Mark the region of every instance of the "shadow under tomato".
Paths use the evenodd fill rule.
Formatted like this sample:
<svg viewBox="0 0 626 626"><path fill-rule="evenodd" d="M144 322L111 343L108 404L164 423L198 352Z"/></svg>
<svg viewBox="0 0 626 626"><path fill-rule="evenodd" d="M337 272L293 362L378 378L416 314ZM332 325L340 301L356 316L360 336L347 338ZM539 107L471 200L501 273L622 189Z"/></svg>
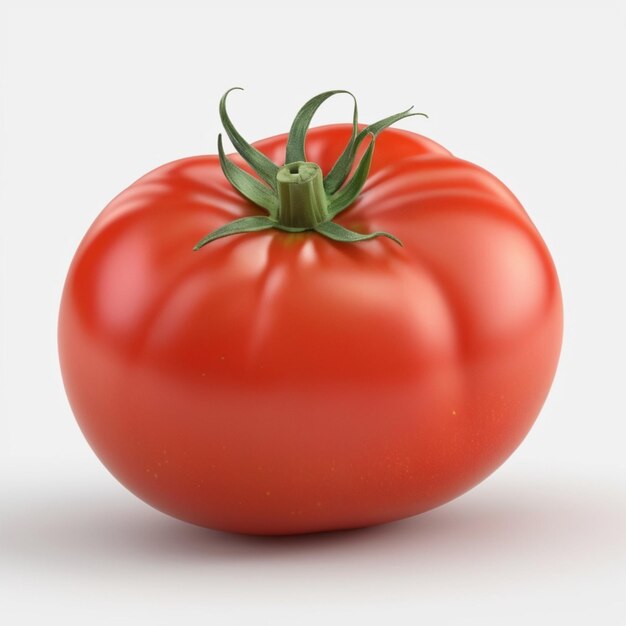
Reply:
<svg viewBox="0 0 626 626"><path fill-rule="evenodd" d="M89 569L95 564L114 569L178 564L187 567L236 564L262 568L273 564L290 565L299 568L331 568L386 571L391 574L435 563L440 567L483 561L491 567L512 557L527 559L539 554L544 558L551 554L561 562L590 550L602 558L590 537L601 535L608 550L624 549L622 529L626 523L626 512L621 500L592 484L581 490L579 485L540 485L530 482L503 492L501 487L480 487L446 506L407 520L369 528L284 537L262 537L230 534L205 529L174 520L151 509L121 490L96 495L78 490L32 501L22 497L4 498L0 547L3 561L26 563L39 567Z"/></svg>

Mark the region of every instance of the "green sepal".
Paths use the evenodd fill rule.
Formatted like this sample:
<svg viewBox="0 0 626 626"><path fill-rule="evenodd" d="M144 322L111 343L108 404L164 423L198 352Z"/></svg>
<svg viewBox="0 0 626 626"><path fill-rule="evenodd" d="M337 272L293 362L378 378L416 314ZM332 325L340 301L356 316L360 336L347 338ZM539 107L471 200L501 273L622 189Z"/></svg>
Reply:
<svg viewBox="0 0 626 626"><path fill-rule="evenodd" d="M316 232L338 242L353 243L372 239L381 236L389 238L401 246L403 246L402 242L395 236L385 231L377 231L372 233L362 234L348 229L335 222L328 221L313 228Z"/></svg>
<svg viewBox="0 0 626 626"><path fill-rule="evenodd" d="M312 98L303 105L296 115L289 132L286 150L285 163L289 163L301 161L307 161L305 153L305 140L308 129L313 117L321 105L329 98L334 95L342 93L350 95L354 101L353 118L353 135L351 141L353 141L358 131L358 116L357 101L353 94L345 90L332 90L320 94Z"/></svg>
<svg viewBox="0 0 626 626"><path fill-rule="evenodd" d="M228 115L226 109L226 99L229 93L234 90L242 90L240 87L236 87L228 90L220 100L219 111L220 117L225 130L234 147L237 151L244 159L272 189L276 189L276 175L278 170L278 166L246 141L235 128Z"/></svg>
<svg viewBox="0 0 626 626"><path fill-rule="evenodd" d="M278 210L278 199L276 195L272 190L232 162L226 155L223 148L222 137L220 133L218 136L218 153L221 167L225 176L234 188L249 200L267 210L271 217L276 217Z"/></svg>
<svg viewBox="0 0 626 626"><path fill-rule="evenodd" d="M372 160L375 143L375 137L372 133L370 143L362 157L358 165L352 178L348 181L344 187L331 197L328 208L329 218L332 219L339 213L350 205L358 196L367 179Z"/></svg>
<svg viewBox="0 0 626 626"><path fill-rule="evenodd" d="M362 129L358 134L354 135L324 180L324 187L327 194L332 195L339 189L347 177L353 164L359 146L369 133L376 137L382 131L402 119L413 116L421 116L428 117L425 113L411 112L413 107L410 108L400 113L389 116Z"/></svg>
<svg viewBox="0 0 626 626"><path fill-rule="evenodd" d="M269 217L265 216L252 216L238 219L228 223L223 226L216 229L202 239L194 246L194 250L198 250L207 244L217 239L236 234L254 232L269 229L275 227L276 222Z"/></svg>

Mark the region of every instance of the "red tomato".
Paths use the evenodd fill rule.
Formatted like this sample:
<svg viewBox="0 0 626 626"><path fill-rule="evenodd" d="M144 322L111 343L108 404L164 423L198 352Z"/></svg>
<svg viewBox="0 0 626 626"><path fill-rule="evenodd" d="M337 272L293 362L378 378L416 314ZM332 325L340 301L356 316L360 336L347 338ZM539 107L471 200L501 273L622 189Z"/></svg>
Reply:
<svg viewBox="0 0 626 626"><path fill-rule="evenodd" d="M558 279L547 248L521 205L506 187L490 174L416 133L390 129L380 133L364 192L335 222L360 232L388 231L402 240L404 248L384 237L357 244L335 242L314 232L290 233L271 229L213 241L197 252L191 249L204 234L236 218L262 213L227 183L216 155L181 159L150 172L114 199L97 218L80 245L70 269L62 298L59 325L60 360L68 397L82 431L105 466L132 492L162 512L207 527L245 533L282 534L360 527L411 516L446 502L477 484L502 463L526 436L546 397L557 365L562 333L562 308ZM350 124L312 128L307 138L307 157L327 172L350 137ZM254 145L276 163L284 162L285 134Z"/></svg>

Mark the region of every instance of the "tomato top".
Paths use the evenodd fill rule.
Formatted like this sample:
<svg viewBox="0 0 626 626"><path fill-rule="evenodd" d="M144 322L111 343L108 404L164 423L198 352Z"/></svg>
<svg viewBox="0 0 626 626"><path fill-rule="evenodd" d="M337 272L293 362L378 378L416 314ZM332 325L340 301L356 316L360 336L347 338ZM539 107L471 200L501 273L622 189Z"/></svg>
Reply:
<svg viewBox="0 0 626 626"><path fill-rule="evenodd" d="M331 220L354 202L366 181L370 168L377 135L398 120L423 113L412 113L411 109L388 117L365 127L359 127L356 100L349 92L338 90L321 93L308 101L296 115L287 138L284 153L278 162L286 164L279 166L259 150L245 141L235 128L226 112L226 99L232 88L220 100L220 116L226 132L240 155L253 170L254 176L231 161L224 153L221 136L218 136L218 150L221 166L225 176L240 193L266 211L267 215L241 218L219 228L209 234L196 245L196 250L216 239L229 235L275 228L289 232L315 231L333 240L351 243L384 236L401 243L396 237L386 232L362 233L351 231ZM316 162L308 161L305 152L306 134L313 116L321 104L337 93L348 93L354 100L352 132L343 150L325 174ZM357 161L357 153L367 137L372 139Z"/></svg>

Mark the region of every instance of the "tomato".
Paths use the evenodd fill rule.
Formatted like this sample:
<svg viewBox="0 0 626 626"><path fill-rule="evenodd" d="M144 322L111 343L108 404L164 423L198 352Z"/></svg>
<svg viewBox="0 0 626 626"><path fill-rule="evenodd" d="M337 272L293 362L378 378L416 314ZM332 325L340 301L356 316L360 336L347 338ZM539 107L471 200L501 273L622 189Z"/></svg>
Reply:
<svg viewBox="0 0 626 626"><path fill-rule="evenodd" d="M88 442L111 473L140 498L165 513L202 526L243 533L284 534L362 527L419 514L462 494L496 469L522 441L539 413L555 373L562 337L562 304L557 276L548 250L521 204L497 178L416 133L388 128L379 133L363 191L333 222L357 233L384 231L400 239L403 247L386 237L352 243L337 241L312 230L293 232L271 228L214 240L195 252L192 247L208 232L239 218L262 215L264 211L239 194L225 177L218 156L189 157L157 168L117 196L96 219L78 248L67 277L60 309L58 336L63 379L73 412ZM339 124L310 129L306 138L306 158L327 173L353 135L353 124ZM277 164L285 163L286 134L255 143L261 153ZM228 161L252 172L238 155Z"/></svg>

